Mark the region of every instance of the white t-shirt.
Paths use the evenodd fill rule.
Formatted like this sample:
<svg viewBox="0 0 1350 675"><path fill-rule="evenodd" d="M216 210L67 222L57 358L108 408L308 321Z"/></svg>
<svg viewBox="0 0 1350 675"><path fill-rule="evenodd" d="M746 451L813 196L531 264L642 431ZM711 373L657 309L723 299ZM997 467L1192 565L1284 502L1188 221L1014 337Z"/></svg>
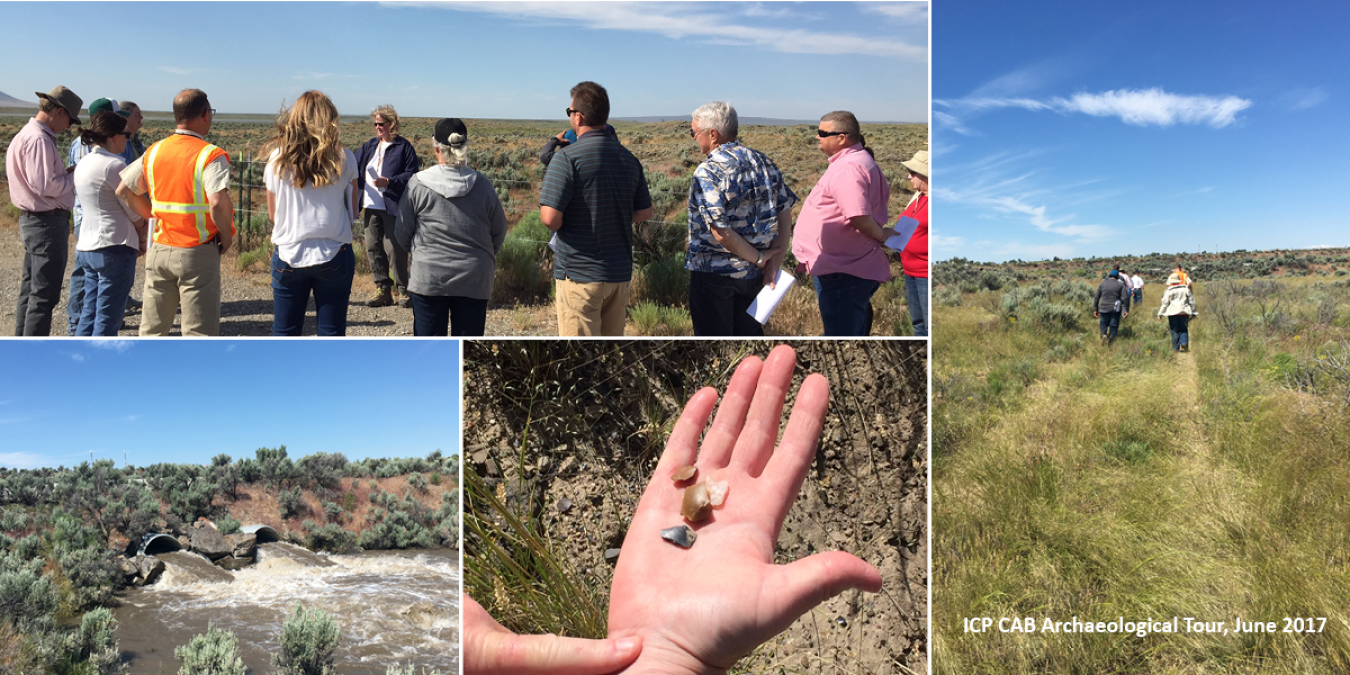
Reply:
<svg viewBox="0 0 1350 675"><path fill-rule="evenodd" d="M343 245L352 243L351 183L357 176L356 158L351 151L344 148L344 159L341 177L333 184L323 187L314 187L311 183L297 189L285 176L278 176L274 170L275 162L278 152L273 153L264 172L264 182L268 191L274 194L275 208L272 241L277 247L280 259L293 267L309 267L331 261Z"/></svg>
<svg viewBox="0 0 1350 675"><path fill-rule="evenodd" d="M140 241L132 223L140 218L116 196L115 189L120 182L119 173L128 166L121 157L111 153L101 147L95 146L77 163L74 175L76 195L83 207L83 219L76 247L78 251L93 251L117 245L139 248Z"/></svg>
<svg viewBox="0 0 1350 675"><path fill-rule="evenodd" d="M1136 275L1131 278L1133 288L1140 289L1145 285L1143 280L1140 276Z"/></svg>
<svg viewBox="0 0 1350 675"><path fill-rule="evenodd" d="M384 190L373 185L374 180L381 177L381 171L386 150L393 143L381 141L376 151L364 169L365 173L365 178L362 201L362 207L381 211L385 210L385 203L383 197Z"/></svg>

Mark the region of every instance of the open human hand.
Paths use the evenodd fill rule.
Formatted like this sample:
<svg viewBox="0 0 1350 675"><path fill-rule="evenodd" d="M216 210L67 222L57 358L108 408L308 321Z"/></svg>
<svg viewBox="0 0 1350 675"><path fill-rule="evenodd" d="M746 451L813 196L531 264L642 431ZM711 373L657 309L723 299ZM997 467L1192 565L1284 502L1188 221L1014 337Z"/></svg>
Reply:
<svg viewBox="0 0 1350 675"><path fill-rule="evenodd" d="M548 635L516 635L492 618L483 607L466 594L462 594L463 618L463 662L465 675L599 675L616 671L633 661L640 651L641 638L629 638L602 640L589 640Z"/></svg>
<svg viewBox="0 0 1350 675"><path fill-rule="evenodd" d="M775 449L784 401L792 378L796 355L790 347L778 346L763 363L752 355L739 364L700 450L698 441L717 399L717 391L707 387L692 397L679 418L630 524L613 579L608 620L609 637L642 637L644 651L626 673L721 673L811 608L846 589L880 590L880 572L850 553L824 552L784 565L772 564L776 538L808 470L828 408L828 383L822 375L812 374L802 383L781 443ZM686 524L680 513L684 488L702 479L729 483L725 501L708 519L693 525L698 540L685 550L660 538L661 529ZM675 471L694 464L699 472L692 480L674 482Z"/></svg>

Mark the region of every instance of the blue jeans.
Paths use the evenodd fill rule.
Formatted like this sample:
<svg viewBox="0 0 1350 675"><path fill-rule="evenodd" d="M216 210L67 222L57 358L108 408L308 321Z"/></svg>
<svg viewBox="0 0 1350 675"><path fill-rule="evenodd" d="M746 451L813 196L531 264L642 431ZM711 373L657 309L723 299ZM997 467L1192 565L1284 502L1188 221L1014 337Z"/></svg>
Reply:
<svg viewBox="0 0 1350 675"><path fill-rule="evenodd" d="M116 336L122 325L127 301L135 278L138 250L121 244L92 251L77 251L76 261L82 277L84 290L80 316L74 335L81 336Z"/></svg>
<svg viewBox="0 0 1350 675"><path fill-rule="evenodd" d="M1172 348L1174 351L1178 351L1182 346L1188 346L1188 324L1191 317L1185 314L1169 315L1168 319Z"/></svg>
<svg viewBox="0 0 1350 675"><path fill-rule="evenodd" d="M1113 312L1100 312L1100 333L1103 335L1108 335L1111 340L1117 335L1121 314L1120 310Z"/></svg>
<svg viewBox="0 0 1350 675"><path fill-rule="evenodd" d="M1142 302L1143 296L1143 291L1141 287L1132 291L1133 294L1132 301L1136 305Z"/></svg>
<svg viewBox="0 0 1350 675"><path fill-rule="evenodd" d="M747 279L734 279L726 275L690 270L689 291L689 310L695 336L731 336L764 337L763 327L747 310L763 287L763 275Z"/></svg>
<svg viewBox="0 0 1350 675"><path fill-rule="evenodd" d="M881 282L860 278L842 272L813 277L823 324L825 336L866 336L870 334L873 315L870 299L879 287Z"/></svg>
<svg viewBox="0 0 1350 675"><path fill-rule="evenodd" d="M316 312L317 335L322 336L345 336L348 306L355 269L355 260L351 244L342 246L332 260L314 266L295 268L281 260L275 250L272 261L272 286L274 298L273 336L301 336L307 305L312 291Z"/></svg>
<svg viewBox="0 0 1350 675"><path fill-rule="evenodd" d="M84 268L78 261L79 254L77 250L77 259L69 277L68 297L66 310L68 330L68 335L84 335L77 332L83 313L83 305L85 273ZM77 203L73 231L73 239L78 242L80 234L80 228L81 212Z"/></svg>
<svg viewBox="0 0 1350 675"><path fill-rule="evenodd" d="M471 298L460 296L430 296L409 292L414 316L414 336L484 336L488 300Z"/></svg>
<svg viewBox="0 0 1350 675"><path fill-rule="evenodd" d="M905 279L907 301L915 337L928 337L928 319L929 313L928 278L911 277L906 274Z"/></svg>

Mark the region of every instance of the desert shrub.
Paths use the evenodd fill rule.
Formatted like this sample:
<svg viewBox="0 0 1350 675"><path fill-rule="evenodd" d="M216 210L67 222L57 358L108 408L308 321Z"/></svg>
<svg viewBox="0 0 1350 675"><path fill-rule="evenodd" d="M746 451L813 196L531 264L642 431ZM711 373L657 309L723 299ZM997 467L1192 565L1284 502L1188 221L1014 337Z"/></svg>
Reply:
<svg viewBox="0 0 1350 675"><path fill-rule="evenodd" d="M685 306L688 298L689 274L685 269L684 252L680 251L662 256L643 265L635 276L635 299L667 306Z"/></svg>
<svg viewBox="0 0 1350 675"><path fill-rule="evenodd" d="M938 306L951 307L956 307L961 305L962 299L962 295L959 290L950 286L942 286L937 289L933 296L933 300Z"/></svg>
<svg viewBox="0 0 1350 675"><path fill-rule="evenodd" d="M121 576L119 568L112 558L114 553L100 547L95 548L80 548L61 553L58 558L61 573L69 584L66 602L72 610L78 611L88 607L108 605L112 602L113 592L120 582Z"/></svg>
<svg viewBox="0 0 1350 675"><path fill-rule="evenodd" d="M441 675L440 671L424 669L417 671L413 664L402 667L396 664L387 668L386 675Z"/></svg>
<svg viewBox="0 0 1350 675"><path fill-rule="evenodd" d="M321 505L325 516L329 522L340 523L344 515L343 507L335 503L326 501Z"/></svg>
<svg viewBox="0 0 1350 675"><path fill-rule="evenodd" d="M426 480L420 472L414 472L409 476L408 481L410 487L414 490L420 493L425 493L427 490L427 485Z"/></svg>
<svg viewBox="0 0 1350 675"><path fill-rule="evenodd" d="M283 519L288 519L299 515L303 512L305 504L302 498L302 490L298 487L290 489L281 490L277 496L280 514Z"/></svg>
<svg viewBox="0 0 1350 675"><path fill-rule="evenodd" d="M215 520L219 532L224 535L238 533L240 530L241 522L228 514L226 514Z"/></svg>
<svg viewBox="0 0 1350 675"><path fill-rule="evenodd" d="M22 633L39 634L51 631L53 627L53 617L59 605L59 594L49 578L40 572L44 561L40 558L21 556L19 551L0 552L0 624L9 623Z"/></svg>
<svg viewBox="0 0 1350 675"><path fill-rule="evenodd" d="M293 612L283 624L279 652L272 661L283 675L331 675L334 671L333 667L334 655L340 636L339 629L332 616L316 608L308 609L297 603Z"/></svg>
<svg viewBox="0 0 1350 675"><path fill-rule="evenodd" d="M980 272L977 283L979 287L994 291L1001 290L1005 284L1005 280L1002 275L997 272L987 270Z"/></svg>
<svg viewBox="0 0 1350 675"><path fill-rule="evenodd" d="M355 539L354 535L335 523L330 523L323 526L317 526L311 519L303 522L305 548L317 551L343 552L351 550Z"/></svg>
<svg viewBox="0 0 1350 675"><path fill-rule="evenodd" d="M299 460L295 465L295 472L299 483L312 488L335 489L343 475L348 462L341 453L315 453Z"/></svg>
<svg viewBox="0 0 1350 675"><path fill-rule="evenodd" d="M634 325L634 333L640 335L687 335L692 333L692 320L689 315L688 310L682 307L674 307L660 306L651 302L642 302L629 308L630 319Z"/></svg>
<svg viewBox="0 0 1350 675"><path fill-rule="evenodd" d="M527 302L547 297L551 287L551 252L547 245L553 234L542 223L537 212L531 212L509 231L496 259L496 270L494 278L493 299L498 302L518 300Z"/></svg>
<svg viewBox="0 0 1350 675"><path fill-rule="evenodd" d="M441 473L437 471L430 474L429 479L430 484L438 486L440 485L442 477Z"/></svg>
<svg viewBox="0 0 1350 675"><path fill-rule="evenodd" d="M359 535L358 543L362 548L376 550L399 549L418 547L422 548L429 547L432 543L431 533L410 513L406 511L386 508L373 514L378 521Z"/></svg>
<svg viewBox="0 0 1350 675"><path fill-rule="evenodd" d="M106 675L117 672L121 669L121 660L115 636L117 623L108 608L98 608L85 614L82 618L78 632L74 635L73 644L68 656L70 669L57 668L82 675Z"/></svg>
<svg viewBox="0 0 1350 675"><path fill-rule="evenodd" d="M349 513L355 510L357 500L355 493L348 492L343 495L342 500L342 507L344 511Z"/></svg>
<svg viewBox="0 0 1350 675"><path fill-rule="evenodd" d="M173 655L183 663L178 675L246 675L246 670L238 653L238 640L231 631L216 629L209 622L207 633L194 636L188 644L175 648Z"/></svg>

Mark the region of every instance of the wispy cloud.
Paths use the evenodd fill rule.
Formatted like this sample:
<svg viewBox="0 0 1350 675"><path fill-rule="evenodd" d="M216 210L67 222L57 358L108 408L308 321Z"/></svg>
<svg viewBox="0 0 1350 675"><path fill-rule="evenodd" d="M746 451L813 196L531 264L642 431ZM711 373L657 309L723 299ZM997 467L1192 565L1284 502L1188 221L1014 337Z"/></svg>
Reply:
<svg viewBox="0 0 1350 675"><path fill-rule="evenodd" d="M73 361L79 362L83 362L87 359L83 354L77 353L70 353L69 356Z"/></svg>
<svg viewBox="0 0 1350 675"><path fill-rule="evenodd" d="M43 467L45 463L42 457L34 453L18 452L0 452L0 465L16 468L22 468L26 469Z"/></svg>
<svg viewBox="0 0 1350 675"><path fill-rule="evenodd" d="M129 422L134 422L140 419L142 415L136 414L131 414L133 415L128 415L124 417L124 421Z"/></svg>
<svg viewBox="0 0 1350 675"><path fill-rule="evenodd" d="M171 74L184 76L192 74L193 70L170 66L158 66L158 69Z"/></svg>
<svg viewBox="0 0 1350 675"><path fill-rule="evenodd" d="M226 348L226 353L231 353L235 351L238 345L234 344L229 344Z"/></svg>
<svg viewBox="0 0 1350 675"><path fill-rule="evenodd" d="M133 340L123 339L97 339L86 341L85 344L92 348L107 351L113 351L119 353L124 353L131 349L135 343Z"/></svg>
<svg viewBox="0 0 1350 675"><path fill-rule="evenodd" d="M1309 109L1326 101L1329 97L1328 91L1321 87L1313 87L1309 88L1297 88L1283 94L1279 99L1279 103L1290 110L1297 111Z"/></svg>
<svg viewBox="0 0 1350 675"><path fill-rule="evenodd" d="M903 23L922 24L928 20L929 2L880 2L864 3L859 5L865 12L878 14Z"/></svg>
<svg viewBox="0 0 1350 675"><path fill-rule="evenodd" d="M959 118L964 115L1002 108L1018 108L1033 111L1051 111L1063 114L1078 113L1101 117L1115 117L1128 124L1140 126L1206 125L1218 129L1237 123L1237 114L1253 105L1252 101L1234 96L1179 95L1167 92L1159 88L1136 90L1121 89L1097 93L1080 93L1067 97L1053 97L1049 99L969 97L949 100L935 100L934 104L946 107L950 113L941 119L952 131L971 136L971 129Z"/></svg>
<svg viewBox="0 0 1350 675"><path fill-rule="evenodd" d="M764 25L760 22L742 22L743 12L726 10L724 6L708 3L664 2L457 2L438 6L458 11L482 12L509 18L554 22L599 30L618 30L662 35L672 39L689 39L715 45L754 46L780 52L816 54L857 54L897 57L920 61L927 60L928 48L894 39L865 37L853 34L814 31L802 28L787 29Z"/></svg>

